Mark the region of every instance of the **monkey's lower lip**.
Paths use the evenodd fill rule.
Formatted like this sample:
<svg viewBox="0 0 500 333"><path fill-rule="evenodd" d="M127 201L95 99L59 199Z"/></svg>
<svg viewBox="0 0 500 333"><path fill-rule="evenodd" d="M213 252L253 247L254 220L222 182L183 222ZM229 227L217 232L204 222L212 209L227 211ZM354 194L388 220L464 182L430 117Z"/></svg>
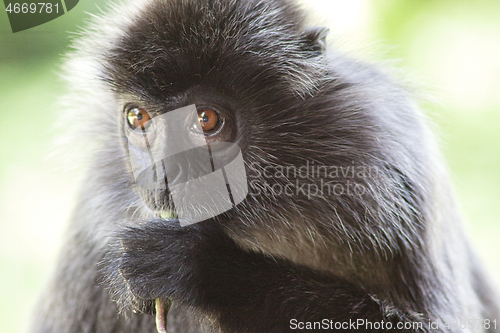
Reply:
<svg viewBox="0 0 500 333"><path fill-rule="evenodd" d="M167 323L167 316L171 305L171 301L167 299L168 300L164 301L159 298L155 300L156 318L155 320L158 333L167 333L166 327Z"/></svg>
<svg viewBox="0 0 500 333"><path fill-rule="evenodd" d="M156 215L161 218L167 220L167 219L171 219L176 217L174 211L170 210L159 210L161 211L157 211Z"/></svg>

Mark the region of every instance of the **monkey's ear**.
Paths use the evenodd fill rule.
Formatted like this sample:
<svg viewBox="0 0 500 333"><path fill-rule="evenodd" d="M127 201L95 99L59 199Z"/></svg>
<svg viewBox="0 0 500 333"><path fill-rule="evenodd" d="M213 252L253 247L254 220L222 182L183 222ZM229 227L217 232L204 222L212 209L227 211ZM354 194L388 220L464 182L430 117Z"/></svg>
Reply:
<svg viewBox="0 0 500 333"><path fill-rule="evenodd" d="M303 35L306 40L311 48L315 51L320 52L324 52L326 48L326 37L329 32L329 28L323 27L312 27L307 29L303 33Z"/></svg>

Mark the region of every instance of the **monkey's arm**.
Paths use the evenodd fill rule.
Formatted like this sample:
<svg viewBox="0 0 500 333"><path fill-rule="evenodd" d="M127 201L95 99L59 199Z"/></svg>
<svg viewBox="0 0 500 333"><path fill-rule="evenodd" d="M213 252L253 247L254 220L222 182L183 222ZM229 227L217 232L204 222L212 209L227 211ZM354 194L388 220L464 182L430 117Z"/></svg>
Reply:
<svg viewBox="0 0 500 333"><path fill-rule="evenodd" d="M206 310L218 316L222 328L231 332L286 332L291 330L291 318L300 322L330 320L337 322L361 319L373 322L393 321L395 328L397 320L404 320L404 316L394 311L390 319L384 315L380 305L360 288L342 279L299 266L285 260L270 258L262 254L243 251L217 226L208 221L182 228L176 221L162 221L156 220L140 228L128 229L120 234L123 253L117 262L118 268L132 293L145 300L151 300L159 297L168 298Z"/></svg>

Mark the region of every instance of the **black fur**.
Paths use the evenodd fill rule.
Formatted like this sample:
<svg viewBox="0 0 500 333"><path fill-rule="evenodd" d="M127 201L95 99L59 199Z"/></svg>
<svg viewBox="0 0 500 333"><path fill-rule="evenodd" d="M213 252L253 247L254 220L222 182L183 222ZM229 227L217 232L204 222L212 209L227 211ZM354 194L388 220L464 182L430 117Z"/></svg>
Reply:
<svg viewBox="0 0 500 333"><path fill-rule="evenodd" d="M89 170L55 277L42 299L32 332L154 332L153 300L172 298L174 306L169 315L169 332L289 332L291 318L300 322L330 320L336 322L363 319L373 322L422 323L422 327L405 331L444 332L443 323L478 318L499 319L498 298L471 250L461 224L435 144L420 113L404 89L380 71L324 48L326 28L305 29L303 13L288 0L153 0L132 15L117 10L99 20L72 57L77 62L67 70L74 91L68 97L71 121L85 124L75 132L78 140L88 140L92 147ZM182 228L177 221L146 217L148 199L160 205L169 200L140 191L132 179L123 130L123 103L134 102L158 115L189 104L215 104L224 110L231 130L223 139L237 143L243 152L251 194L235 208L212 219ZM364 189L360 193L312 195L303 189L324 186L324 174L279 176L283 168L313 165L356 171L328 179L331 185ZM120 25L119 35L108 34L100 25ZM96 72L86 72L78 67L78 60L89 62ZM455 332L478 332L477 327L450 329ZM276 191L291 185L293 196ZM438 319L440 329L428 327Z"/></svg>
<svg viewBox="0 0 500 333"><path fill-rule="evenodd" d="M121 236L123 251L115 262L122 275L128 282L132 293L142 299L151 299L171 297L191 306L218 314L223 331L236 332L287 332L290 327L289 317L303 321L335 317L340 318L370 318L377 321L400 319L401 313L392 313L389 319L383 315L379 304L368 296L364 290L348 281L277 258L271 258L252 252L242 250L229 238L217 224L210 222L183 228L174 221L159 220L150 222L141 228L132 228L124 232Z"/></svg>

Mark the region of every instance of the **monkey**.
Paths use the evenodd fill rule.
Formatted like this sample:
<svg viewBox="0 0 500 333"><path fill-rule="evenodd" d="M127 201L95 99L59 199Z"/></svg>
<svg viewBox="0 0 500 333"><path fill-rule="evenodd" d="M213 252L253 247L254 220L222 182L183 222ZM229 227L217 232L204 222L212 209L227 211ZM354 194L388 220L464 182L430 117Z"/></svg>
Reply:
<svg viewBox="0 0 500 333"><path fill-rule="evenodd" d="M69 134L67 146L85 156L85 176L55 272L36 309L30 332L57 333L96 332L241 332L275 333L299 331L398 332L495 332L500 312L495 286L479 262L461 225L461 219L433 133L411 93L384 69L358 61L326 45L327 28L306 26L306 13L292 0L143 0L119 4L98 17L75 43L64 69L68 90L62 103ZM206 181L210 175L220 182ZM197 185L186 191L188 183Z"/></svg>

